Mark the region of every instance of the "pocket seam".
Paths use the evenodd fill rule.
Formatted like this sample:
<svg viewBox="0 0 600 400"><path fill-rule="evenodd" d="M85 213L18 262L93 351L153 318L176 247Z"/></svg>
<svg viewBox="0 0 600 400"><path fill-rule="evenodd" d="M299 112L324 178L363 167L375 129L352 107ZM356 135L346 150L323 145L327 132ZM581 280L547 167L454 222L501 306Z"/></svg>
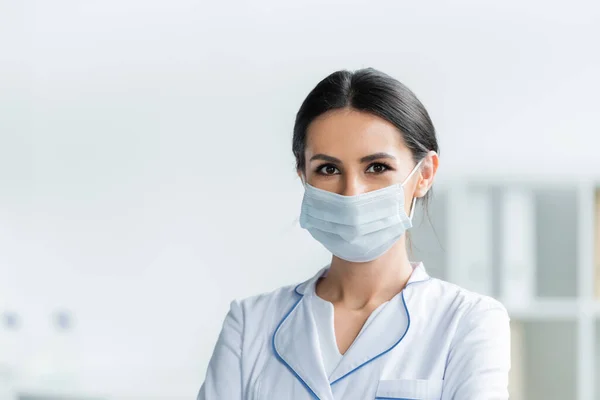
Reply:
<svg viewBox="0 0 600 400"><path fill-rule="evenodd" d="M437 400L441 397L444 379L383 379L379 381L374 399L383 400Z"/></svg>

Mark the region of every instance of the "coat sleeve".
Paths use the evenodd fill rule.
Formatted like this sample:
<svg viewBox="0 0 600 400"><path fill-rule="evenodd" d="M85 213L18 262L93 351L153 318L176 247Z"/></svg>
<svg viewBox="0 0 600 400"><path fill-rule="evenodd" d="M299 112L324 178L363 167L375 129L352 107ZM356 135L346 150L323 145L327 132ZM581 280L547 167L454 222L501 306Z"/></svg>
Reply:
<svg viewBox="0 0 600 400"><path fill-rule="evenodd" d="M219 400L223 399L234 400L241 400L243 397L243 387L241 370L243 317L242 309L238 301L235 300L230 303L230 309L225 318L219 337L208 365L205 380L198 393L197 400Z"/></svg>
<svg viewBox="0 0 600 400"><path fill-rule="evenodd" d="M508 388L508 376L510 368L510 334L509 315L502 304L490 298L480 299L464 317L458 327L449 352L443 386L442 400L505 400L509 399Z"/></svg>

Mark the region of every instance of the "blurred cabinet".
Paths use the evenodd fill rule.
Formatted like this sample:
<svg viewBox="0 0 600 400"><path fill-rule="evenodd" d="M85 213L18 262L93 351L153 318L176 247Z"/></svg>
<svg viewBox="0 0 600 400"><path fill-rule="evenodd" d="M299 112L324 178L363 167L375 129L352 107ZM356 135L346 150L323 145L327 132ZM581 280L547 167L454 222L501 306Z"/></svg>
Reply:
<svg viewBox="0 0 600 400"><path fill-rule="evenodd" d="M454 184L447 183L435 188L425 210L422 206L416 210L414 225L410 231L412 259L423 261L431 275L450 281L470 290L499 298L508 306L522 307L546 299L571 301L579 297L578 285L580 256L579 252L580 218L592 218L592 214L584 216L585 210L580 209L580 189L576 186L527 183L517 183L487 184L479 182L461 182Z"/></svg>
<svg viewBox="0 0 600 400"><path fill-rule="evenodd" d="M511 400L526 400L526 377L525 362L526 358L525 329L524 324L518 320L510 320L511 336L511 368L509 376L509 391Z"/></svg>
<svg viewBox="0 0 600 400"><path fill-rule="evenodd" d="M578 391L577 386L577 368L573 368L577 363L577 323L574 319L562 321L535 321L515 320L511 321L512 359L509 388L511 400L521 400L576 399Z"/></svg>
<svg viewBox="0 0 600 400"><path fill-rule="evenodd" d="M480 185L454 185L448 193L449 223L451 230L448 236L448 254L451 267L447 272L447 279L458 284L467 289L490 296L495 293L493 272L494 238L494 213L495 207L492 188Z"/></svg>
<svg viewBox="0 0 600 400"><path fill-rule="evenodd" d="M577 187L557 187L541 188L536 191L536 216L537 234L536 255L539 266L539 272L537 276L537 294L541 297L577 297L579 293L577 285L579 270L578 240L579 236L579 213L584 213L590 211L579 208L578 192Z"/></svg>
<svg viewBox="0 0 600 400"><path fill-rule="evenodd" d="M600 399L600 317L599 315L595 321L595 333L594 337L595 343L594 342L595 348L594 356L595 362L595 367L596 365L595 372L593 378L595 383L594 392L594 399Z"/></svg>
<svg viewBox="0 0 600 400"><path fill-rule="evenodd" d="M536 239L540 229L536 215L535 191L525 187L505 187L500 194L499 244L500 250L500 298L507 307L528 305L532 303L536 295L536 287L535 283L537 268L536 245L540 242Z"/></svg>
<svg viewBox="0 0 600 400"><path fill-rule="evenodd" d="M510 380L511 399L561 399L600 400L600 335L595 320L600 318L600 191L596 183L587 181L563 182L516 179L461 179L443 181L434 187L436 192L430 200L428 218L419 207L411 234L413 250L411 259L423 261L430 275L447 280L467 289L497 298L505 305L511 317L512 365Z"/></svg>

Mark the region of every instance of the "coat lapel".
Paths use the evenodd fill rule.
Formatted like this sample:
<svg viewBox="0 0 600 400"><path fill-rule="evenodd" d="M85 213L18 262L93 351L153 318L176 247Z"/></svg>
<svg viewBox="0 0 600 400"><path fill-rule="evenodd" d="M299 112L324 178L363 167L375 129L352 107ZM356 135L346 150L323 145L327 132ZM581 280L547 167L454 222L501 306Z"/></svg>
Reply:
<svg viewBox="0 0 600 400"><path fill-rule="evenodd" d="M334 400L332 391L323 365L317 330L310 305L306 300L303 293L307 285L314 284L326 269L322 269L316 276L296 287L296 293L299 298L287 315L282 319L273 336L273 345L276 355L313 395L322 400Z"/></svg>
<svg viewBox="0 0 600 400"><path fill-rule="evenodd" d="M400 343L410 328L410 313L406 305L405 292L414 283L426 281L429 277L422 263L412 263L413 271L405 289L391 300L361 333L348 350L329 378L327 376L323 365L317 330L311 307L304 294L312 287L321 276L327 273L328 267L323 268L311 279L297 286L295 290L298 300L280 322L273 336L273 347L276 355L312 394L321 400L333 400L332 385L388 352Z"/></svg>
<svg viewBox="0 0 600 400"><path fill-rule="evenodd" d="M329 378L332 385L359 369L388 352L400 343L410 328L410 313L406 305L405 292L409 285L429 279L422 263L413 263L413 272L404 290L392 299L369 324L355 340Z"/></svg>

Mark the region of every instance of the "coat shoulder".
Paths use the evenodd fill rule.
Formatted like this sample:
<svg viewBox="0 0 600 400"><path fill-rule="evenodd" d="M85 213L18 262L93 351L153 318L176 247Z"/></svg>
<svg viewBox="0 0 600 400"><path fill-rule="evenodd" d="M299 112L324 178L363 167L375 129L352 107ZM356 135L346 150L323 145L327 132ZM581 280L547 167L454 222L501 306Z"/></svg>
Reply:
<svg viewBox="0 0 600 400"><path fill-rule="evenodd" d="M486 309L497 308L506 311L506 309L500 301L490 296L475 292L464 288L458 285L436 278L431 278L429 283L431 288L430 291L431 295L439 300L446 300L446 304L451 307L456 308L462 308L469 309L473 308L478 309Z"/></svg>
<svg viewBox="0 0 600 400"><path fill-rule="evenodd" d="M472 313L483 312L490 310L496 310L503 314L508 314L505 306L498 300L490 296L482 294L472 291L450 282L435 278L431 278L428 283L427 294L427 300L434 304L441 305L445 308L445 312L460 315Z"/></svg>
<svg viewBox="0 0 600 400"><path fill-rule="evenodd" d="M278 316L288 311L302 296L295 290L298 284L283 286L271 291L258 294L238 300L241 307L245 315L253 320L257 318L262 319L268 316Z"/></svg>

